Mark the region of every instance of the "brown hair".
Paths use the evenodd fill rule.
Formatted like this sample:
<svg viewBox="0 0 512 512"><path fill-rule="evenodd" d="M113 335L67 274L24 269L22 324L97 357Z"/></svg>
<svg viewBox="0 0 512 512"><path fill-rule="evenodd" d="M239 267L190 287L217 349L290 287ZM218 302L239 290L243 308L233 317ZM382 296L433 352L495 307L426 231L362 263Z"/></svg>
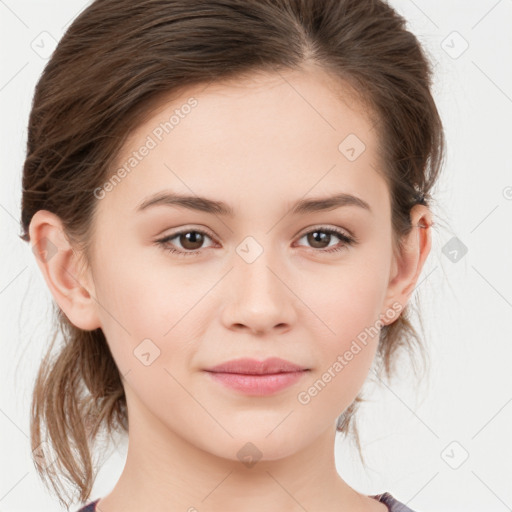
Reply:
<svg viewBox="0 0 512 512"><path fill-rule="evenodd" d="M23 240L29 241L28 227L36 210L49 210L60 217L68 237L88 264L92 239L91 225L97 201L93 191L107 181L122 144L158 103L192 85L239 77L252 72L298 69L311 61L334 75L342 86L348 86L375 117L383 163L383 172L390 191L395 249L411 228L410 211L416 203L428 204L444 158L444 135L441 121L431 93L432 68L416 37L406 29L406 21L382 0L132 0L126 1L96 0L75 19L60 41L37 83L28 125L27 156L24 164L21 221ZM109 436L128 430L126 401L122 381L102 330L84 331L72 325L54 302L56 330L36 377L31 412L31 444L33 451L46 439L37 454L53 461L48 449L53 448L58 458L46 467L35 464L42 479L49 479L61 503L67 505L62 477L71 483L81 502L88 500L96 474L90 454L103 426ZM411 356L415 351L425 360L425 349L410 320L408 305L394 322L381 328L376 361L387 377L394 374L394 362L400 348ZM355 419L356 406L363 400L360 394L338 419L337 430L352 435L361 454ZM51 355L59 329L63 340L56 354Z"/></svg>

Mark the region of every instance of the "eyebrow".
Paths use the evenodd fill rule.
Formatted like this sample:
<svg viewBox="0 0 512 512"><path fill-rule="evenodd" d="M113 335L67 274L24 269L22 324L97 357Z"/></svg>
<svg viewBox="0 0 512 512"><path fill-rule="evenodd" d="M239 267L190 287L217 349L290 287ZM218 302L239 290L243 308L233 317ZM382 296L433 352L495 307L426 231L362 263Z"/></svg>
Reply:
<svg viewBox="0 0 512 512"><path fill-rule="evenodd" d="M158 205L176 206L222 216L234 217L234 210L224 202L197 196L183 195L171 192L159 192L145 199L135 210L139 212ZM302 199L293 204L291 211L292 215L296 215L324 211L330 211L341 207L352 206L358 207L366 210L372 213L370 205L362 199L353 195L345 193L339 193L331 196L308 199Z"/></svg>

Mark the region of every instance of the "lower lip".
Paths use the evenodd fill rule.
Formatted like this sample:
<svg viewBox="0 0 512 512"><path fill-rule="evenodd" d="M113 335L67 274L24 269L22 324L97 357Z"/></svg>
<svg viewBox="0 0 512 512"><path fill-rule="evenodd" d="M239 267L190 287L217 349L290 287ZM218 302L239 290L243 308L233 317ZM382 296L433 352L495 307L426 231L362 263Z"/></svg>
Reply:
<svg viewBox="0 0 512 512"><path fill-rule="evenodd" d="M215 372L208 372L214 380L228 387L246 394L261 396L273 394L297 382L308 370L302 371L273 374L259 375L253 375Z"/></svg>

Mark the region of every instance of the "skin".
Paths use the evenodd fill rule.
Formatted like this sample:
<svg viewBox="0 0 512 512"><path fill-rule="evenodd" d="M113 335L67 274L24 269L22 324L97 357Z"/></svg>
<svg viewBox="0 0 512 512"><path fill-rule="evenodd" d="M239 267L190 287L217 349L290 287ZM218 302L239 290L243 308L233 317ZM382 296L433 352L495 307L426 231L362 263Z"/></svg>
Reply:
<svg viewBox="0 0 512 512"><path fill-rule="evenodd" d="M411 213L413 227L398 256L392 249L390 195L383 177L378 172L377 131L350 94L340 95L327 73L312 67L299 71L252 75L241 80L194 87L162 104L128 139L117 160L123 163L155 128L193 95L199 104L123 179L97 203L92 260L89 267L80 267L79 253L67 241L59 218L47 211L36 212L29 228L34 245L47 237L59 250L49 261L36 260L55 299L72 323L82 329L102 328L124 382L129 414L129 446L125 469L112 491L100 500L96 510L114 512L143 510L218 511L385 511L388 507L351 488L337 472L334 456L336 419L356 396L366 378L375 355L379 336L374 336L307 404L299 403L297 395L315 384L366 328L397 319L393 305L406 306L431 247L429 208L416 204ZM244 355L261 360L275 355L311 369L296 384L267 397L247 396L214 383L203 369ZM202 196L226 202L235 212L233 218L163 205L136 212L137 206L148 196L163 190ZM353 206L293 216L288 212L297 199L327 196L336 192L347 192L368 201L372 212ZM194 245L179 236L166 244L180 250L197 247L201 254L179 258L154 241L184 229L204 229L212 235ZM348 230L360 241L351 247L332 234L322 245L304 235L318 227ZM351 162L337 149L341 141L352 132L367 146L364 152ZM148 337L161 353L148 367L133 354L141 342ZM235 250L250 235L264 251L249 264ZM236 453L250 441L262 455L250 468ZM336 253L321 252L336 246L343 248Z"/></svg>

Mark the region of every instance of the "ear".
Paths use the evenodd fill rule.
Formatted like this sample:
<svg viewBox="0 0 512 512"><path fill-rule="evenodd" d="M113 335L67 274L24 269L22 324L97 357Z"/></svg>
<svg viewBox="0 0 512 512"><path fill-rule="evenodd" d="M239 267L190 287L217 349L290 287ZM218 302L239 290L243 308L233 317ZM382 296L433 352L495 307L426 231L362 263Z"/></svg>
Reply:
<svg viewBox="0 0 512 512"><path fill-rule="evenodd" d="M384 308L381 313L381 319L384 325L392 323L396 318L390 320L386 313L392 309L396 313L401 312L405 307L415 287L431 247L431 237L432 215L427 206L419 204L413 207L410 215L412 226L410 233L403 238L397 253L394 253L392 266L386 296L384 303Z"/></svg>
<svg viewBox="0 0 512 512"><path fill-rule="evenodd" d="M64 232L60 218L47 210L39 210L33 216L29 228L30 243L38 265L53 296L60 308L73 325L84 330L92 330L101 327L97 313L97 302L95 298L94 283L88 270L81 276L79 252L78 254L70 244Z"/></svg>

